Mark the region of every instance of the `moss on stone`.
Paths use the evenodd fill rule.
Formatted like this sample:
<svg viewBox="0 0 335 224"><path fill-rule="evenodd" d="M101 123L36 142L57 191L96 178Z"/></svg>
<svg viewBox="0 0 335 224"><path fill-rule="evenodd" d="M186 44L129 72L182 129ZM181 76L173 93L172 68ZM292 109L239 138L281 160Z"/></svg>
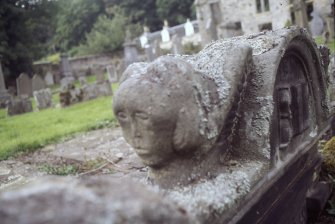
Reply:
<svg viewBox="0 0 335 224"><path fill-rule="evenodd" d="M326 169L329 173L335 174L335 137L332 137L325 145L323 149L324 163L324 165Z"/></svg>

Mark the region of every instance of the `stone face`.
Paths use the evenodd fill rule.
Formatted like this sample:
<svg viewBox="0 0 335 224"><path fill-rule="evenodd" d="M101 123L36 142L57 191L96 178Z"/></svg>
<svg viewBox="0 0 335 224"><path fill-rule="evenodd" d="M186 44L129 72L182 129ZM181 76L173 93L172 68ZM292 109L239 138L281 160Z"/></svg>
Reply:
<svg viewBox="0 0 335 224"><path fill-rule="evenodd" d="M238 46L222 45L222 48L209 48L200 55L193 58L182 59L167 56L160 58L149 64L139 63L129 67L124 73L121 79L120 86L115 95L113 102L114 112L123 130L125 138L134 148L145 164L154 167L159 167L169 163L181 154L195 155L199 157L206 155L216 141L223 130L224 121L229 111L233 106L238 87L244 78L247 60L251 57L250 47L245 45ZM221 56L227 54L231 51L229 60L222 60ZM236 70L231 74L232 66ZM210 61L202 59L207 57Z"/></svg>
<svg viewBox="0 0 335 224"><path fill-rule="evenodd" d="M45 84L48 86L54 85L55 81L54 83L54 78L52 73L51 72L47 72L47 73L44 78Z"/></svg>
<svg viewBox="0 0 335 224"><path fill-rule="evenodd" d="M11 100L7 102L7 108L6 106L7 111L7 115L10 116L21 114L25 113L32 112L33 108L32 107L32 103L27 96L21 96L20 98L14 99Z"/></svg>
<svg viewBox="0 0 335 224"><path fill-rule="evenodd" d="M44 81L40 76L35 74L32 79L32 90L33 92L36 91L46 88L46 85Z"/></svg>
<svg viewBox="0 0 335 224"><path fill-rule="evenodd" d="M52 106L52 93L50 89L48 87L47 89L43 89L38 91L34 91L33 93L37 108L40 110L48 108Z"/></svg>
<svg viewBox="0 0 335 224"><path fill-rule="evenodd" d="M17 89L17 96L24 95L32 96L32 82L30 78L27 74L23 73L16 79Z"/></svg>
<svg viewBox="0 0 335 224"><path fill-rule="evenodd" d="M168 200L163 200L159 194L144 188L141 184L135 183L128 180L118 181L103 177L92 177L78 180L67 178L48 178L38 181L23 189L15 191L3 193L0 197L0 208L1 224L7 224L20 223L23 219L25 224L48 223L52 224L67 223L75 224L108 223L168 223L172 224L183 223L193 223L185 212Z"/></svg>

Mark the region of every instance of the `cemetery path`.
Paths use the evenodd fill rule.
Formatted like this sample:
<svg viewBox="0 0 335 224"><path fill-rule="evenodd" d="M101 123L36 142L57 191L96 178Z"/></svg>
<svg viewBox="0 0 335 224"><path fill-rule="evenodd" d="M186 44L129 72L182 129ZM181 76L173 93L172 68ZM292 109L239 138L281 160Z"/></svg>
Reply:
<svg viewBox="0 0 335 224"><path fill-rule="evenodd" d="M142 163L131 147L127 144L122 136L122 132L120 128L106 128L102 129L80 134L69 140L47 146L35 152L31 153L22 154L12 159L4 161L0 161L0 192L6 189L13 189L34 179L46 175L72 175L76 176L97 175L108 175L118 178L128 176L139 179L145 179L147 174L147 169Z"/></svg>

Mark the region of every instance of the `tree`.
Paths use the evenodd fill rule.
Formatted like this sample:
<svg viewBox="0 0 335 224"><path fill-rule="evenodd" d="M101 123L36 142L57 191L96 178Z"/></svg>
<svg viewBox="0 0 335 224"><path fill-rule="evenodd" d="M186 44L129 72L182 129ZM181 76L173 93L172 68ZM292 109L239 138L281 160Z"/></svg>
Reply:
<svg viewBox="0 0 335 224"><path fill-rule="evenodd" d="M187 18L191 18L193 19L195 18L195 14L194 10L192 6L194 2L194 0L182 0L184 1L176 0L156 0L157 12L158 15L161 20L168 20L170 25L174 26L185 22Z"/></svg>
<svg viewBox="0 0 335 224"><path fill-rule="evenodd" d="M3 57L2 63L4 72L6 78L14 79L22 72L32 73L32 62L46 53L46 46L53 33L52 17L53 17L55 10L55 6L54 2L44 0L36 1L28 1L2 0L0 3L0 53Z"/></svg>
<svg viewBox="0 0 335 224"><path fill-rule="evenodd" d="M57 50L63 51L67 51L74 47L79 45L85 42L85 34L90 32L93 26L97 20L100 15L105 14L105 5L103 0L87 1L89 0L58 0L58 4L60 8L58 13L57 20L57 30L54 42L56 46Z"/></svg>
<svg viewBox="0 0 335 224"><path fill-rule="evenodd" d="M101 15L96 22L93 27L90 33L86 34L86 42L78 47L78 54L84 54L109 53L121 47L124 41L125 33L126 19L123 14L119 13L112 18L114 19L110 19L105 15Z"/></svg>
<svg viewBox="0 0 335 224"><path fill-rule="evenodd" d="M112 7L116 5L117 5L124 10L124 12L128 19L131 24L147 25L150 29L152 31L156 31L161 29L163 24L163 21L158 17L156 9L156 0L146 0L142 1L136 0L106 0L107 4L107 6Z"/></svg>

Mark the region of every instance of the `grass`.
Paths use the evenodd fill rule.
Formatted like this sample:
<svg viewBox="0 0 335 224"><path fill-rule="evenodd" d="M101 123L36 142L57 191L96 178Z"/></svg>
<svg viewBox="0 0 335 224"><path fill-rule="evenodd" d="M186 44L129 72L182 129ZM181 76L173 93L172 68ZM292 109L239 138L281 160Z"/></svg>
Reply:
<svg viewBox="0 0 335 224"><path fill-rule="evenodd" d="M330 39L329 43L327 45L331 52L331 54L334 54L335 52L335 39L333 38L334 39ZM319 36L314 38L316 39L315 40L318 45L324 44L324 40L323 37Z"/></svg>
<svg viewBox="0 0 335 224"><path fill-rule="evenodd" d="M112 111L112 102L111 97L104 97L76 104L66 108L52 108L36 112L33 112L15 116L7 117L4 110L0 110L0 161L14 155L18 152L24 151L22 152L32 151L42 147L48 144L56 142L65 137L70 136L76 133L102 128L114 124L116 121ZM117 89L117 84L113 84L113 89Z"/></svg>

